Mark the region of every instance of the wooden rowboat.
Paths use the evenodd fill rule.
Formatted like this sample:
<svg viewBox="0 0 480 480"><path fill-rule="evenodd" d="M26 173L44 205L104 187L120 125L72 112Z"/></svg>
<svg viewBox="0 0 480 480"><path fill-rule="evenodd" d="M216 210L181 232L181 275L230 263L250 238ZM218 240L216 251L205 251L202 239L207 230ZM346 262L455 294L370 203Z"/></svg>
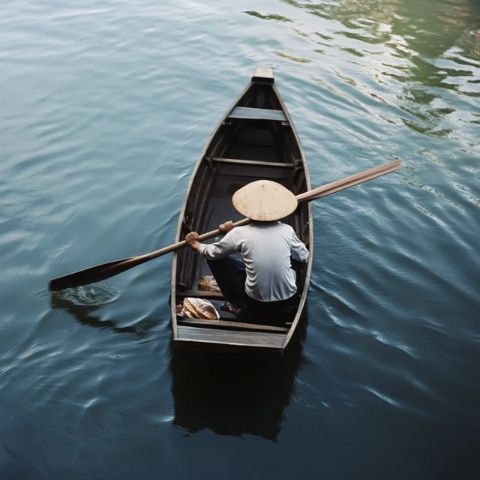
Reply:
<svg viewBox="0 0 480 480"><path fill-rule="evenodd" d="M290 116L275 86L272 69L257 69L248 85L222 119L210 137L199 158L193 172L179 218L176 240L180 242L189 231L205 232L214 229L222 222L241 218L232 206L231 197L235 191L250 182L260 179L268 179L281 183L297 195L311 189L309 176L303 152ZM298 300L290 311L282 311L275 320L258 318L237 320L232 314L221 311L220 306L223 300L221 293L200 290L198 286L199 277L210 274L206 260L189 249L183 249L174 255L172 268L171 309L174 347L188 346L209 350L263 352L283 352L296 332L304 309L312 264L313 226L309 203L304 203L289 217L283 221L291 225L310 250L310 258L297 275L298 291ZM191 319L178 315L176 306L186 297L205 298L212 302L221 316L220 320Z"/></svg>

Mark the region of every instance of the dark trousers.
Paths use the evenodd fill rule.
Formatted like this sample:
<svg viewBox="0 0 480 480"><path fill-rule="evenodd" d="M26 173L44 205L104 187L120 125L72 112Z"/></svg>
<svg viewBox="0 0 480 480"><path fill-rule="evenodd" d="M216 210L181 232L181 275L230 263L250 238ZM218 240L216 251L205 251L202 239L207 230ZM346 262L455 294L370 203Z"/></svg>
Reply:
<svg viewBox="0 0 480 480"><path fill-rule="evenodd" d="M246 299L245 286L246 275L244 263L239 259L230 256L223 259L215 260L207 260L208 265L225 299L237 308L242 307L245 303Z"/></svg>
<svg viewBox="0 0 480 480"><path fill-rule="evenodd" d="M237 308L259 309L257 308L279 308L291 305L295 302L296 295L289 299L280 301L270 302L262 302L252 299L246 294L245 289L246 272L244 262L234 256L230 256L223 259L215 260L207 260L208 265L225 299ZM298 280L302 264L296 261L292 261L292 268L296 271Z"/></svg>

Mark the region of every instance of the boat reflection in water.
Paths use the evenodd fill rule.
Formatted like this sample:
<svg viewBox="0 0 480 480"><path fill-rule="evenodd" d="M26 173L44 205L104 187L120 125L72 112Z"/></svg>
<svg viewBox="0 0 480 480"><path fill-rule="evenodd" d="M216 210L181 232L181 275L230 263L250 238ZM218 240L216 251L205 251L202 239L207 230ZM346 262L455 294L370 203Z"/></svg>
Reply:
<svg viewBox="0 0 480 480"><path fill-rule="evenodd" d="M172 374L172 390L174 401L174 425L195 433L203 429L209 429L218 434L237 436L245 434L258 436L275 441L281 429L284 411L290 402L295 378L302 360L302 347L306 329L307 320L305 315L295 335L283 356L271 357L205 353L172 348L171 370Z"/></svg>

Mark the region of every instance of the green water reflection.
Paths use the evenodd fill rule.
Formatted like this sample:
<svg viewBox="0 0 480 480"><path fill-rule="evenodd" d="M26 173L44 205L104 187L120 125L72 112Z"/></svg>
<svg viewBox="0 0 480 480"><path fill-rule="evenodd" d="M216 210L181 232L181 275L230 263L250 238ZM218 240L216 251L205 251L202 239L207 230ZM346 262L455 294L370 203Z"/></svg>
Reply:
<svg viewBox="0 0 480 480"><path fill-rule="evenodd" d="M394 81L398 84L397 102L407 115L403 124L420 133L435 136L444 136L452 133L452 127L442 125L442 120L457 110L450 104L457 102L445 90L462 96L478 98L480 94L479 84L480 36L480 3L473 1L440 1L428 0L420 1L386 0L322 2L314 3L284 0L280 2L323 19L337 22L337 28L328 23L326 31L313 31L315 24L307 18L305 22L295 20L298 34L319 45L314 51L324 57L338 50L357 58L364 66L370 64L377 80ZM304 64L312 61L309 57L289 52L275 52L284 58ZM250 11L246 13L263 19L294 22L290 19L275 13L265 14ZM469 112L464 121L478 123L478 113ZM289 10L293 19L296 12Z"/></svg>

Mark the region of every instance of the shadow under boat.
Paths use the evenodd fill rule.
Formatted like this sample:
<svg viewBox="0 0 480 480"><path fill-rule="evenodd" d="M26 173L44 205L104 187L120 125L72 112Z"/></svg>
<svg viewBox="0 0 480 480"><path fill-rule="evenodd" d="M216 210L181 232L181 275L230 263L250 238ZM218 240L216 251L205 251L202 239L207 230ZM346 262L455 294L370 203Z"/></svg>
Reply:
<svg viewBox="0 0 480 480"><path fill-rule="evenodd" d="M296 375L302 362L302 348L306 330L307 320L305 313L301 324L287 349L282 356L254 356L186 351L172 348L171 370L172 376L172 392L174 400L174 425L185 429L190 433L195 433L203 429L209 429L220 435L240 436L244 434L259 436L275 442L281 429L285 409L290 403Z"/></svg>

